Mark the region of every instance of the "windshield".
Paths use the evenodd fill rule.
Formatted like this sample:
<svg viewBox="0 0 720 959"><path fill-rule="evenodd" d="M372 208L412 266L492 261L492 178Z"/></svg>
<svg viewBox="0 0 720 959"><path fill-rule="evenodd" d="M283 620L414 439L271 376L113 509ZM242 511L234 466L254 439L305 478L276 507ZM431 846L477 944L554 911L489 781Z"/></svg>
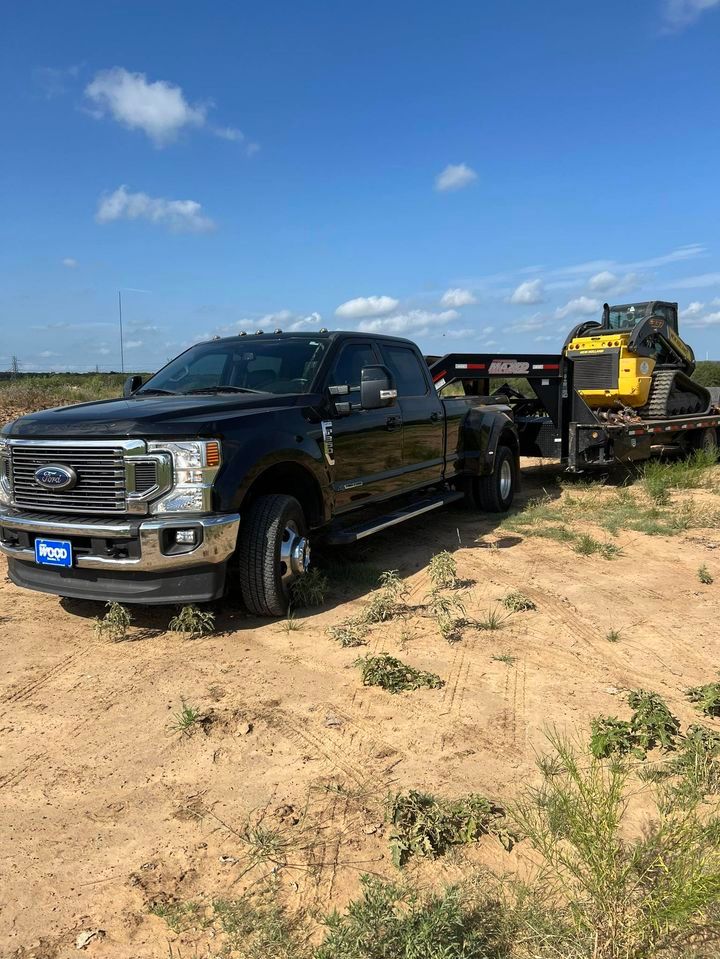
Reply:
<svg viewBox="0 0 720 959"><path fill-rule="evenodd" d="M642 319L646 316L647 303L638 303L620 307L611 307L609 315L609 329L622 330L632 329Z"/></svg>
<svg viewBox="0 0 720 959"><path fill-rule="evenodd" d="M184 394L196 392L253 392L283 394L307 392L315 376L326 347L326 341L308 336L279 339L254 339L245 342L239 338L237 342L225 340L198 345L183 353L152 377L138 392Z"/></svg>

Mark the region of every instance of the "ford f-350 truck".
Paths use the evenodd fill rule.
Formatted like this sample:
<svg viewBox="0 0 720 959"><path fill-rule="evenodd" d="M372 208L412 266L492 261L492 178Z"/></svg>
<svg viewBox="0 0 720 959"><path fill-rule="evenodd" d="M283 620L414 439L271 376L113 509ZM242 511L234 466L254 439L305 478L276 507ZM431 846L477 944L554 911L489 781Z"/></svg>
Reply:
<svg viewBox="0 0 720 959"><path fill-rule="evenodd" d="M0 432L0 549L8 559L10 579L19 586L68 597L128 603L183 603L209 601L237 588L248 610L261 616L286 614L294 582L308 570L311 540L347 544L461 498L480 510L503 511L510 506L518 482L519 444L511 409L501 397L439 397L425 359L413 342L395 337L348 332L276 333L216 338L189 348L144 383L138 375L127 379L123 398L47 410L18 418Z"/></svg>

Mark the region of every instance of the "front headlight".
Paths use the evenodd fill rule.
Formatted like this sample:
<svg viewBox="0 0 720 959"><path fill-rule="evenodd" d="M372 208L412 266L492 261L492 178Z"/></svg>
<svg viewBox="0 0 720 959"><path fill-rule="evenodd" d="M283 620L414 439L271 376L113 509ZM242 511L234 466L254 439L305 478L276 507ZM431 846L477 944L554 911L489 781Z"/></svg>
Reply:
<svg viewBox="0 0 720 959"><path fill-rule="evenodd" d="M208 512L212 511L212 486L221 464L221 452L219 440L207 440L205 441L153 441L147 443L149 452L168 452L172 458L173 466L173 487L170 492L152 504L150 508L151 513Z"/></svg>
<svg viewBox="0 0 720 959"><path fill-rule="evenodd" d="M10 475L10 458L8 445L5 439L0 438L0 504L5 505L12 505L12 487Z"/></svg>

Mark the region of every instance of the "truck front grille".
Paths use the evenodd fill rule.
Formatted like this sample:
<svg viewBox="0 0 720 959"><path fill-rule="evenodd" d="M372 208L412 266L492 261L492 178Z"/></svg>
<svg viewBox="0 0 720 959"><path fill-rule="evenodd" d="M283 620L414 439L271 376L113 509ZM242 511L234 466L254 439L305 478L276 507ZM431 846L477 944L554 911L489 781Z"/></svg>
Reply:
<svg viewBox="0 0 720 959"><path fill-rule="evenodd" d="M126 511L126 479L124 449L120 446L93 446L40 443L36 445L11 445L11 477L15 505L24 508L91 513L117 513ZM72 489L58 490L45 488L36 481L35 474L40 467L52 465L70 467L77 475L77 483Z"/></svg>

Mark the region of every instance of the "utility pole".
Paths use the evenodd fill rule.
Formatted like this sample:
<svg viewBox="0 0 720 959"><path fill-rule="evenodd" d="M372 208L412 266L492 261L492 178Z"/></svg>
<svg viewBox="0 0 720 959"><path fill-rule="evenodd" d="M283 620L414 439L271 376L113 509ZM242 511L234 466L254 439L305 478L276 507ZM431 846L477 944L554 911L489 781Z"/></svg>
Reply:
<svg viewBox="0 0 720 959"><path fill-rule="evenodd" d="M124 356L123 333L122 308L122 302L121 291L118 290L119 321L120 341L121 369L121 371L124 375Z"/></svg>

